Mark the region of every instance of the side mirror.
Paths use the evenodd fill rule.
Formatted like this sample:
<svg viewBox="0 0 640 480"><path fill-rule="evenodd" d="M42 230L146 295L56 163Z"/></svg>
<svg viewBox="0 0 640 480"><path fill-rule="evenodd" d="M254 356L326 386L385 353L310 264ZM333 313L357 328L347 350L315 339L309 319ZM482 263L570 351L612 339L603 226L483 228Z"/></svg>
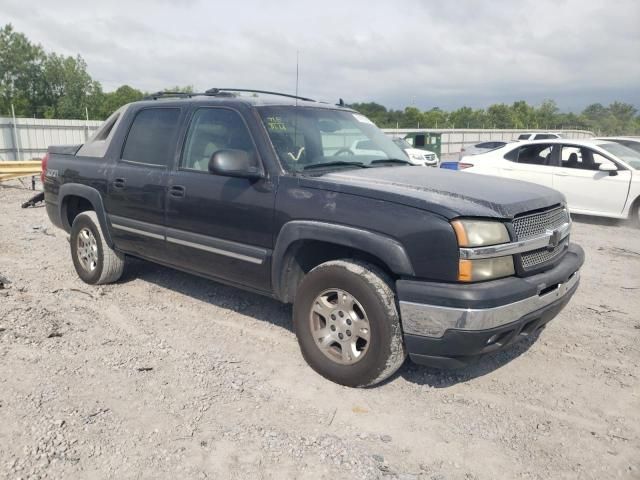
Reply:
<svg viewBox="0 0 640 480"><path fill-rule="evenodd" d="M618 174L617 170L618 170L616 166L614 164L610 163L604 163L599 165L599 171L601 171L608 172L610 176L614 176Z"/></svg>
<svg viewBox="0 0 640 480"><path fill-rule="evenodd" d="M225 149L227 150L219 150L213 153L209 162L208 168L210 173L224 176L256 179L263 178L264 174L259 166L258 166L253 153L249 153L243 150Z"/></svg>

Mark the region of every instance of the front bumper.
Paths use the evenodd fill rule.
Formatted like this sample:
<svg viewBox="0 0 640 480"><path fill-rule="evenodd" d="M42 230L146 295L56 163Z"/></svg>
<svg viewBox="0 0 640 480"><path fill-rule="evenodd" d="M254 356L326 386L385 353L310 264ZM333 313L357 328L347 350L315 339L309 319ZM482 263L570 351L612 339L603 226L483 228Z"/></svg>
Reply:
<svg viewBox="0 0 640 480"><path fill-rule="evenodd" d="M548 271L527 277L512 277L476 284L448 284L402 280L396 282L406 346L411 359L417 363L444 368L456 368L471 363L484 354L496 351L525 338L542 327L559 313L577 289L580 277L579 269L584 262L584 251L573 243L558 265Z"/></svg>

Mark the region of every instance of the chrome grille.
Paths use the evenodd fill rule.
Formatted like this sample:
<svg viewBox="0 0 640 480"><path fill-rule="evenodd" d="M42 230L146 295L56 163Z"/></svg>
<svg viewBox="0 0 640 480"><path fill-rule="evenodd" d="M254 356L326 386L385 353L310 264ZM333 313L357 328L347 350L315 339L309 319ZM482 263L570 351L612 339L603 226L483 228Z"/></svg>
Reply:
<svg viewBox="0 0 640 480"><path fill-rule="evenodd" d="M513 225L517 240L523 240L545 234L547 230L553 230L570 221L568 211L562 207L543 212L527 215L514 219Z"/></svg>
<svg viewBox="0 0 640 480"><path fill-rule="evenodd" d="M567 208L559 207L546 211L517 217L513 222L513 226L517 240L526 240L544 235L549 230L554 230L571 221ZM528 270L551 261L562 255L567 248L569 241L568 236L553 249L541 248L527 252L521 253L521 262L523 270Z"/></svg>
<svg viewBox="0 0 640 480"><path fill-rule="evenodd" d="M433 154L424 154L424 159L428 161L433 161L435 159L435 155Z"/></svg>
<svg viewBox="0 0 640 480"><path fill-rule="evenodd" d="M522 261L522 265L525 270L532 268L550 261L560 255L568 246L568 239L563 240L565 241L560 242L556 248L552 250L548 250L546 247L521 254Z"/></svg>

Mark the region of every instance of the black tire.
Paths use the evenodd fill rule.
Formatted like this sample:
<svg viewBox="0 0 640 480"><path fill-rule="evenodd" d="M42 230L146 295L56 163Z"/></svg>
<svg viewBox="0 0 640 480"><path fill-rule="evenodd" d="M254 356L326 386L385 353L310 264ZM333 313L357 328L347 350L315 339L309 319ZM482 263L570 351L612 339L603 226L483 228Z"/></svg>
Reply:
<svg viewBox="0 0 640 480"><path fill-rule="evenodd" d="M384 380L397 371L406 358L399 316L396 305L394 292L387 276L379 269L373 265L352 260L337 260L324 263L311 270L303 279L297 291L293 312L293 324L303 356L309 365L319 374L332 381L346 386L355 387L371 386ZM312 310L320 295L333 289L339 289L350 294L361 306L370 327L366 350L360 359L351 364L342 364L329 358L316 341L312 324ZM334 349L340 347L336 342Z"/></svg>
<svg viewBox="0 0 640 480"><path fill-rule="evenodd" d="M75 269L79 277L86 283L94 285L113 283L120 278L124 270L125 258L123 254L110 248L105 241L96 213L92 211L86 211L77 215L73 222L70 237L71 254ZM91 238L92 234L95 245L93 250L95 254L92 258L91 267L87 267L87 256L83 254L83 248L78 245L85 240L78 241L80 236Z"/></svg>
<svg viewBox="0 0 640 480"><path fill-rule="evenodd" d="M633 206L631 208L630 217L632 225L636 227L636 228L640 228L640 198L638 198L635 202Z"/></svg>

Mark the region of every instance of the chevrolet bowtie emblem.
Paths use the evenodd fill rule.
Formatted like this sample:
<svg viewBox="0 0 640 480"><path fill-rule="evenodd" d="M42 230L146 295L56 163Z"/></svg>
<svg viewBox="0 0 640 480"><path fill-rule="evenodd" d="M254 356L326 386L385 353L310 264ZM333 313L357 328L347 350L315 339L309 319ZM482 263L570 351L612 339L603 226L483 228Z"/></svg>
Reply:
<svg viewBox="0 0 640 480"><path fill-rule="evenodd" d="M550 234L549 241L547 248L550 252L551 251L558 247L559 244L561 239L560 236L560 231L556 229L552 231L547 229L547 233Z"/></svg>

